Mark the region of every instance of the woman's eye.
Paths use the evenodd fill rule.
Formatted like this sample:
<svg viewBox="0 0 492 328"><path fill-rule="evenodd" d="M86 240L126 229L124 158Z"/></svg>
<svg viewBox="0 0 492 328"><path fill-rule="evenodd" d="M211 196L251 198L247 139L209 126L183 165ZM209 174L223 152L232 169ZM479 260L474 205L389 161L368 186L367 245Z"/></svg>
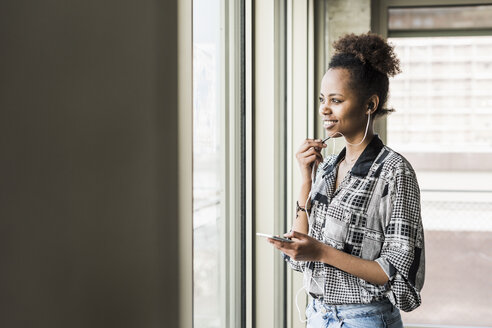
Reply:
<svg viewBox="0 0 492 328"><path fill-rule="evenodd" d="M337 99L333 98L332 97L331 102L336 103L336 104L341 103L341 101Z"/></svg>
<svg viewBox="0 0 492 328"><path fill-rule="evenodd" d="M319 102L322 103L324 102L324 99L321 97L319 97Z"/></svg>

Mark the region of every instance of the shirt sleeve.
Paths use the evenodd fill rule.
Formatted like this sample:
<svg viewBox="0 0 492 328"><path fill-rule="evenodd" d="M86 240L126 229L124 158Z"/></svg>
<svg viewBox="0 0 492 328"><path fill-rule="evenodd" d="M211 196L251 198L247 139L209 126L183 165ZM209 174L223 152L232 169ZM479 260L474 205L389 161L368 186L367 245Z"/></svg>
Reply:
<svg viewBox="0 0 492 328"><path fill-rule="evenodd" d="M384 212L388 214L389 219L384 232L385 238L380 255L376 261L382 268L389 278L386 294L390 301L400 309L406 312L414 310L421 304L420 292L423 286L425 273L424 237L421 217L420 200L420 192L414 171L408 163L403 163L395 169L394 174L389 180L386 201L380 204L385 207Z"/></svg>
<svg viewBox="0 0 492 328"><path fill-rule="evenodd" d="M292 259L287 255L285 253L281 253L284 259L290 266L293 270L300 272L304 272L305 270L305 261L297 261Z"/></svg>

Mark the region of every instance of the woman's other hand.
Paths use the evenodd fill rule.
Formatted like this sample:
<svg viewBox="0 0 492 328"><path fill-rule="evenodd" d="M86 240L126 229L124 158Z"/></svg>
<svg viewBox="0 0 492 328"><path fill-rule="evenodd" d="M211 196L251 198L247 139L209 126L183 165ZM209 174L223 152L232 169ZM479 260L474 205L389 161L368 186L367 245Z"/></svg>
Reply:
<svg viewBox="0 0 492 328"><path fill-rule="evenodd" d="M305 234L295 231L291 231L283 236L290 239L294 242L283 242L268 238L268 241L293 260L298 261L321 262L330 265L374 284L383 285L387 283L389 278L377 261L363 259L336 249L317 240Z"/></svg>
<svg viewBox="0 0 492 328"><path fill-rule="evenodd" d="M298 261L321 261L325 253L328 246L313 238L305 234L296 231L292 231L284 235L285 238L289 238L294 242L284 242L268 238L268 241L274 245L274 246L292 259Z"/></svg>
<svg viewBox="0 0 492 328"><path fill-rule="evenodd" d="M326 147L327 145L321 142L323 140L315 139L317 140L310 139L306 139L299 148L296 154L296 158L301 172L302 183L307 183L311 182L312 167L315 162L317 165L323 161L323 158L321 154L321 149Z"/></svg>

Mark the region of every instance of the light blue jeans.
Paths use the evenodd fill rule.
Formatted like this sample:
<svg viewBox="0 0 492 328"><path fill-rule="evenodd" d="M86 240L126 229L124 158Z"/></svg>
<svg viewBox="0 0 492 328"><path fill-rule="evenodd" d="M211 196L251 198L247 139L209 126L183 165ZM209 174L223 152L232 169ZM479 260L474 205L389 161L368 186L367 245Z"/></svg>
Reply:
<svg viewBox="0 0 492 328"><path fill-rule="evenodd" d="M403 328L403 326L399 310L395 307L387 300L377 302L369 304L326 305L319 300L313 299L306 309L307 324L306 328L333 328L337 327L352 328Z"/></svg>

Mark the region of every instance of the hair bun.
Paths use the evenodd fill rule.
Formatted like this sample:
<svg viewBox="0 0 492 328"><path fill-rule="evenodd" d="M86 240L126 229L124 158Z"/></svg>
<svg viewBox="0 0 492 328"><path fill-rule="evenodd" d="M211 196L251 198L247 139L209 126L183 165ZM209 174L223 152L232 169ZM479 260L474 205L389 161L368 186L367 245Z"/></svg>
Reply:
<svg viewBox="0 0 492 328"><path fill-rule="evenodd" d="M394 51L394 46L391 45L379 35L369 32L368 33L358 35L352 34L348 34L342 37L333 44L335 50L335 54L342 53L347 53L353 55L365 64L368 64L378 71L390 77L391 77L401 72L400 67L400 63Z"/></svg>

